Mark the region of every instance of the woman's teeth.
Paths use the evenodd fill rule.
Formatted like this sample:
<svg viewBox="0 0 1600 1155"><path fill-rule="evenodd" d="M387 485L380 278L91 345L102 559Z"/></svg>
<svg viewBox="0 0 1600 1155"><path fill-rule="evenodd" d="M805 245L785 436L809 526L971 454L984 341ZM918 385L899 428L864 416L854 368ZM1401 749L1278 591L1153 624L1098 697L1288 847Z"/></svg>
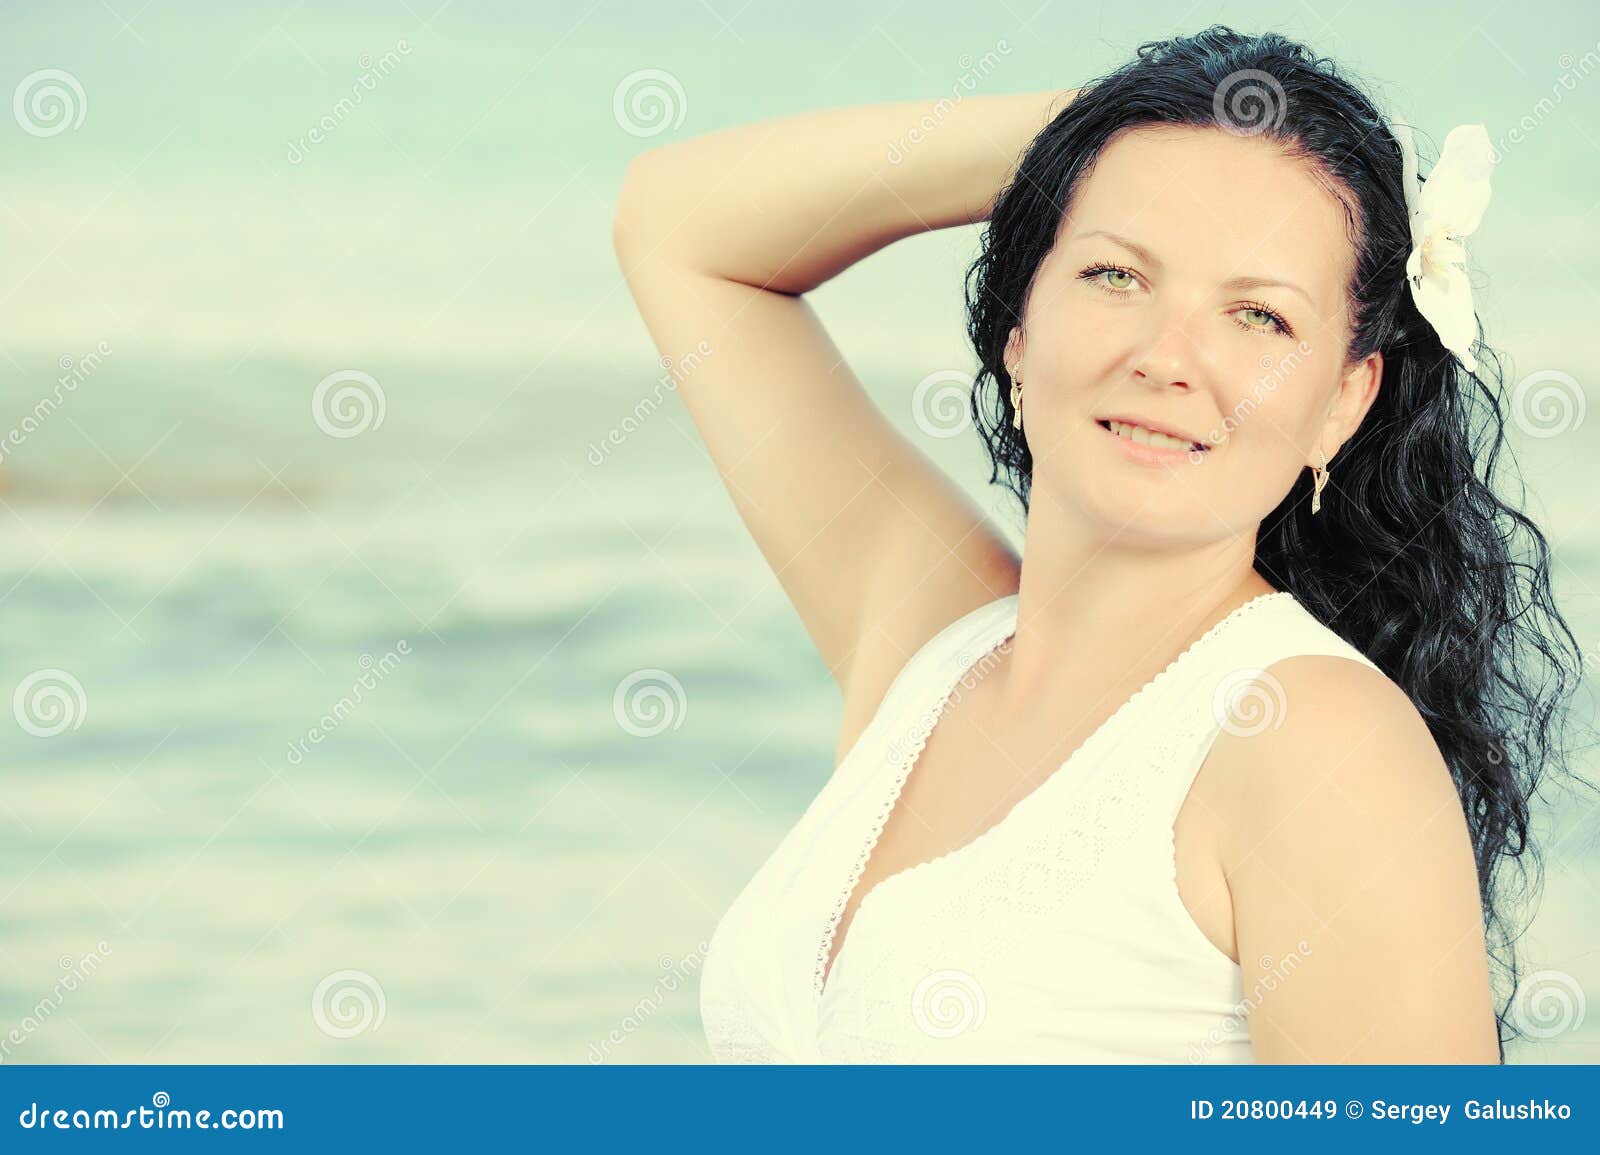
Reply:
<svg viewBox="0 0 1600 1155"><path fill-rule="evenodd" d="M1139 426L1108 420L1107 425L1117 435L1140 443L1158 447L1184 451L1205 449L1198 443L1193 443Z"/></svg>

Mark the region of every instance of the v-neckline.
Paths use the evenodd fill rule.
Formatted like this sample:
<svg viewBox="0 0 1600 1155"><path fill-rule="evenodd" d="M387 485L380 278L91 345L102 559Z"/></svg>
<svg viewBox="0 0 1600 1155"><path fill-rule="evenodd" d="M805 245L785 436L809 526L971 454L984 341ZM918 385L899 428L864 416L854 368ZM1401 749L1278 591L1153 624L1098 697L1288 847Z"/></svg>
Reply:
<svg viewBox="0 0 1600 1155"><path fill-rule="evenodd" d="M1016 634L1018 594L1005 595L988 606L1005 608L996 621L1000 634L994 638L987 628L981 636L982 651L968 661L958 660L971 650L965 644L956 651L957 661L945 663L946 683L936 703L918 715L928 720L920 736L895 760L896 766L878 816L832 910L813 974L813 994L820 1003L831 990L831 980L852 940L862 909L889 884L901 884L949 860L968 855L1014 822L1017 814L1029 807L1057 782L1066 778L1065 771L1112 730L1114 724L1157 687L1171 678L1183 663L1247 611L1271 601L1294 597L1291 591L1276 591L1254 596L1220 618L1124 700L1047 775L1008 809L1000 819L967 841L944 852L891 873L873 884L857 903L851 924L836 954L832 950L845 910L859 885L877 843L898 809L898 800L962 678ZM914 702L900 716L911 716Z"/></svg>

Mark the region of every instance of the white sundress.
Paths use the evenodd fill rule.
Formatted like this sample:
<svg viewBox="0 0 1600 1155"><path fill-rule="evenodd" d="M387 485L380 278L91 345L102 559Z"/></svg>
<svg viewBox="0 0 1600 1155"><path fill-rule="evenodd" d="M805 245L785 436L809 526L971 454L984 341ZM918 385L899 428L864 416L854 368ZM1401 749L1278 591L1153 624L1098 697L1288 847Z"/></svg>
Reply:
<svg viewBox="0 0 1600 1155"><path fill-rule="evenodd" d="M880 880L861 901L824 987L824 971L841 915L933 724L973 668L1015 632L1018 595L1010 594L965 614L918 648L892 683L872 720L804 813L718 922L701 969L701 1013L713 1059L719 1062L878 1063L1240 1063L1252 1061L1241 969L1199 930L1177 892L1172 827L1196 774L1224 723L1248 726L1254 705L1273 717L1272 679L1259 677L1275 661L1306 654L1339 656L1377 667L1285 591L1260 595L1225 616L1119 707L1058 769L996 824L962 847Z"/></svg>

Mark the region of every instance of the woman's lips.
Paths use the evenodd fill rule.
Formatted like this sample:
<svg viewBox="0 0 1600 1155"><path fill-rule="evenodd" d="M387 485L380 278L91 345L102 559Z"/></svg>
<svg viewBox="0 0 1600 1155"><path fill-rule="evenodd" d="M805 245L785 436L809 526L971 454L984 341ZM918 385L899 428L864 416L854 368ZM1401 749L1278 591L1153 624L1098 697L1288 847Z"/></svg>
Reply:
<svg viewBox="0 0 1600 1155"><path fill-rule="evenodd" d="M1120 435L1111 429L1109 423L1103 420L1096 420L1096 424L1107 437L1115 441L1127 459L1142 464L1169 465L1186 460L1197 462L1209 454L1211 448L1197 449L1170 448L1142 443Z"/></svg>

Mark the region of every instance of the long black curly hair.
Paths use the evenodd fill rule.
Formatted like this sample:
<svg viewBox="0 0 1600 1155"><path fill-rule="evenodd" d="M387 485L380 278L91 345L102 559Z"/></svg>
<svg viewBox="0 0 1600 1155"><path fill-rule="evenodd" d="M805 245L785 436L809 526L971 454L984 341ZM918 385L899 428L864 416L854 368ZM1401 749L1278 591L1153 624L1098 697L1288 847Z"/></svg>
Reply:
<svg viewBox="0 0 1600 1155"><path fill-rule="evenodd" d="M1142 44L1135 59L1083 88L1034 140L997 202L966 280L968 334L980 361L970 406L993 463L989 482L1002 484L1027 510L1033 463L1028 445L1013 427L1004 347L1077 188L1113 135L1138 125L1179 125L1255 132L1319 167L1345 203L1357 259L1348 291L1353 332L1347 355L1352 364L1381 349L1385 358L1381 389L1358 431L1341 449L1332 499L1314 519L1308 511L1309 470L1259 527L1254 565L1403 687L1429 726L1456 784L1471 835L1495 983L1499 1052L1520 1033L1510 1011L1518 980L1516 941L1522 929L1506 911L1511 879L1519 883L1517 907L1533 905L1543 880L1539 859L1529 840L1530 802L1551 765L1580 783L1565 754L1566 700L1582 678L1583 654L1551 596L1548 543L1536 524L1495 494L1497 462L1506 445L1501 361L1477 336L1478 368L1469 373L1417 309L1404 277L1412 241L1400 144L1368 97L1329 61L1278 34L1243 35L1219 24L1192 36Z"/></svg>

